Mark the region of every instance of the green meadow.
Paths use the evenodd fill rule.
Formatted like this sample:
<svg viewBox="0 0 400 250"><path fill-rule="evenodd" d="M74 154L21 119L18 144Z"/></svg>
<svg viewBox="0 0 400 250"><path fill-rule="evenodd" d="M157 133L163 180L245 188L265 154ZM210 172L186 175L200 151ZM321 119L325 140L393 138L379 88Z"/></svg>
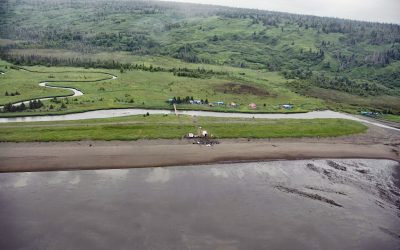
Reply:
<svg viewBox="0 0 400 250"><path fill-rule="evenodd" d="M208 110L236 112L304 112L325 108L324 102L315 98L302 96L293 92L286 87L287 80L283 79L277 72L270 72L250 70L240 70L228 67L214 67L215 72L224 72L200 78L184 77L175 75L171 72L154 72L137 70L90 69L67 67L26 66L22 69L4 65L0 68L5 74L0 76L0 105L36 98L59 96L66 96L73 93L68 90L52 89L39 86L38 82L49 81L50 86L70 87L82 91L85 95L78 97L68 97L57 103L50 101L44 101L44 105L41 109L10 113L2 113L1 116L15 116L39 114L46 114L80 112L90 110L117 108L154 108L171 109L172 107L168 100L174 97L184 98L188 96L198 100L206 100L210 103L222 101L227 105L213 106L205 105L179 104L178 109ZM289 110L283 109L281 105L287 103L294 104L294 108ZM253 110L248 107L249 103L257 103L257 109ZM21 94L14 96L6 96L5 92L13 93L17 91ZM111 79L109 74L117 75L117 79ZM238 105L232 108L229 104L233 102ZM63 102L65 108L60 108Z"/></svg>
<svg viewBox="0 0 400 250"><path fill-rule="evenodd" d="M21 123L17 124L13 123L0 125L0 141L17 142L42 141L68 141L91 140L127 140L150 139L179 139L188 133L196 133L199 126L208 131L210 135L214 138L220 139L225 138L252 138L256 139L267 138L288 138L311 137L330 137L361 133L365 131L367 127L358 122L348 120L336 119L316 119L308 120L286 119L279 120L261 119L216 118L163 115L151 115L149 116L134 116L118 118L55 122Z"/></svg>

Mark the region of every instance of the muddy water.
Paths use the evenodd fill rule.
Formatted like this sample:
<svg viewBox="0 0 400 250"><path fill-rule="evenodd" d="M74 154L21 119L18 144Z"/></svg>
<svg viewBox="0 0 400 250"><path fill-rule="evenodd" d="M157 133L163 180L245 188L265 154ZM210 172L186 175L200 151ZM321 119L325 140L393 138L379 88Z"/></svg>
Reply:
<svg viewBox="0 0 400 250"><path fill-rule="evenodd" d="M398 249L400 242L399 188L395 185L396 162L383 160L313 160L307 161L280 161L274 162L144 169L0 174L0 249L267 249Z"/></svg>
<svg viewBox="0 0 400 250"><path fill-rule="evenodd" d="M4 118L0 118L0 123L15 122L27 122L50 121L76 120L91 119L106 118L121 117L135 115L140 115L148 113L151 114L166 114L175 115L174 111L169 110L143 109L110 109L108 110L102 110L71 114L48 116L32 116L26 117ZM306 113L284 114L262 114L240 113L217 112L205 111L178 111L179 114L193 116L219 117L226 118L254 118L277 119L291 118L296 119L304 119L327 118L340 118L347 117L347 115L331 111L318 111Z"/></svg>

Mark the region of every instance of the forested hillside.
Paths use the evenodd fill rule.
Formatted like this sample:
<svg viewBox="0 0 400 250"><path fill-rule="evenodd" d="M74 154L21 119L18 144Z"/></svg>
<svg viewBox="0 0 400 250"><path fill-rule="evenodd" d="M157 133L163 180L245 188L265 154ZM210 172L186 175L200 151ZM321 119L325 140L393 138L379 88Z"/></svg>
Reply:
<svg viewBox="0 0 400 250"><path fill-rule="evenodd" d="M265 71L276 71L287 79L287 88L300 94L320 98L330 103L342 103L349 106L373 108L381 112L400 113L400 26L393 24L383 24L264 11L190 4L181 4L165 2L139 1L67 0L7 0L0 6L0 46L1 58L18 65L49 65L116 68L142 67L136 64L147 56L178 59L184 64L202 64L223 65ZM384 98L387 102L382 101L375 105L373 100ZM123 56L107 56L111 53ZM164 65L157 65L161 71ZM196 77L188 73L187 77Z"/></svg>

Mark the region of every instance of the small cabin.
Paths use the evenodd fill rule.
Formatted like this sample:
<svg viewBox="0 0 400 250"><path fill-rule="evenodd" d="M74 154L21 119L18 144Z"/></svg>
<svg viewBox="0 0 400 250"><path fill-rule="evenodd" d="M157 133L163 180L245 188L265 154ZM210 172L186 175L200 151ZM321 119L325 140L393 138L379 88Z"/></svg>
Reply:
<svg viewBox="0 0 400 250"><path fill-rule="evenodd" d="M202 104L202 101L200 100L193 100L193 103L191 104Z"/></svg>
<svg viewBox="0 0 400 250"><path fill-rule="evenodd" d="M257 109L257 105L254 103L250 103L249 106L250 109Z"/></svg>
<svg viewBox="0 0 400 250"><path fill-rule="evenodd" d="M377 112L363 111L360 113L365 116L375 116L379 115Z"/></svg>
<svg viewBox="0 0 400 250"><path fill-rule="evenodd" d="M284 104L281 106L285 109L292 109L293 107L293 105L289 104Z"/></svg>

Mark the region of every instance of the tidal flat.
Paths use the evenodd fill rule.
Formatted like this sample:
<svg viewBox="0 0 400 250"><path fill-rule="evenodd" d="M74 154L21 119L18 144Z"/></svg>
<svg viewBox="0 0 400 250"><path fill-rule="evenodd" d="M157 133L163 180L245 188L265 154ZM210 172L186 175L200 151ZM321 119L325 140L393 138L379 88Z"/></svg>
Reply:
<svg viewBox="0 0 400 250"><path fill-rule="evenodd" d="M359 159L327 159L321 160L280 161L152 168L46 172L0 173L0 249L266 249L397 249L400 244L400 170L398 162L387 160Z"/></svg>

